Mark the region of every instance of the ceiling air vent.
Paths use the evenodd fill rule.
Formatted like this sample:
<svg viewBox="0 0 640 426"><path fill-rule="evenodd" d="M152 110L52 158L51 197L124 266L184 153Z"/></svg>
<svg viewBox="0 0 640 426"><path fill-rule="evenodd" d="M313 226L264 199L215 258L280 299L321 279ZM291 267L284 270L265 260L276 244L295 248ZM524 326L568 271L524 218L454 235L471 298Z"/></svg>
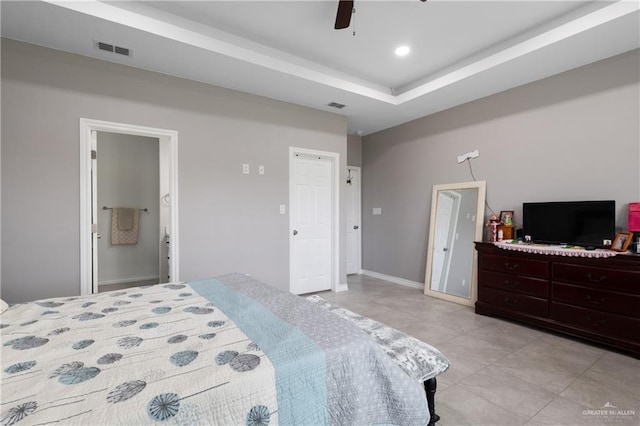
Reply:
<svg viewBox="0 0 640 426"><path fill-rule="evenodd" d="M345 104L341 104L336 102L332 102L327 105L334 108L340 109L344 108L346 106Z"/></svg>
<svg viewBox="0 0 640 426"><path fill-rule="evenodd" d="M113 53L131 57L132 55L131 49L113 45L108 43L97 41L94 40L94 47L98 50Z"/></svg>

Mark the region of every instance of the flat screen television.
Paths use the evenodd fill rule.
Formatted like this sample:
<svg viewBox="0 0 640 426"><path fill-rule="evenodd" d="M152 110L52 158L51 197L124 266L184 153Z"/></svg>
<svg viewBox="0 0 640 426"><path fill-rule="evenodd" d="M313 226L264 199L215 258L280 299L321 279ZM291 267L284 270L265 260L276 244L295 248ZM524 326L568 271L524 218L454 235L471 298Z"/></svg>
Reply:
<svg viewBox="0 0 640 426"><path fill-rule="evenodd" d="M523 236L530 236L532 242L552 244L566 244L600 248L605 247L604 240L612 240L615 235L615 201L611 200L604 201L583 201L523 203Z"/></svg>

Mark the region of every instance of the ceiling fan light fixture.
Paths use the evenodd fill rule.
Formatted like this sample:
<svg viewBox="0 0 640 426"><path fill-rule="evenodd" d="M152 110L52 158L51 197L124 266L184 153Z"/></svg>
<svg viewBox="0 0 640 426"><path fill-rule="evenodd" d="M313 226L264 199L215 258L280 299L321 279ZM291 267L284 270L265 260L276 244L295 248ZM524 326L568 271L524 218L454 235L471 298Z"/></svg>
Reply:
<svg viewBox="0 0 640 426"><path fill-rule="evenodd" d="M402 57L407 56L410 52L411 50L409 46L403 45L398 47L395 50L395 54L400 57Z"/></svg>

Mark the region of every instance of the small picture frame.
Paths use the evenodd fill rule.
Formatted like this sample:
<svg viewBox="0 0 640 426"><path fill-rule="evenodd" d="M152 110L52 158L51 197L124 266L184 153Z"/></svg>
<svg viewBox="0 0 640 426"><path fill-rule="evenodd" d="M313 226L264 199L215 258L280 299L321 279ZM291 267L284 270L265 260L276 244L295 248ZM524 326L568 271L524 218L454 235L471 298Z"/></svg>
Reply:
<svg viewBox="0 0 640 426"><path fill-rule="evenodd" d="M633 233L629 232L618 232L615 237L611 246L611 250L621 252L625 252L628 248L632 240Z"/></svg>
<svg viewBox="0 0 640 426"><path fill-rule="evenodd" d="M514 211L501 211L500 214L500 222L505 225L512 226L514 225L513 219L514 215Z"/></svg>

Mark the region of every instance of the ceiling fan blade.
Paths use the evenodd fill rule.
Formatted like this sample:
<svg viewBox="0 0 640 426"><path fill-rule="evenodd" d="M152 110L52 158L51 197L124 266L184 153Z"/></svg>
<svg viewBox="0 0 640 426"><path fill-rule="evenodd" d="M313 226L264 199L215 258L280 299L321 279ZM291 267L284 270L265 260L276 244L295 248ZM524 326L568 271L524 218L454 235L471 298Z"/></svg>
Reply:
<svg viewBox="0 0 640 426"><path fill-rule="evenodd" d="M350 24L354 1L350 0L339 0L339 3L336 18L334 29L341 29L348 28Z"/></svg>

